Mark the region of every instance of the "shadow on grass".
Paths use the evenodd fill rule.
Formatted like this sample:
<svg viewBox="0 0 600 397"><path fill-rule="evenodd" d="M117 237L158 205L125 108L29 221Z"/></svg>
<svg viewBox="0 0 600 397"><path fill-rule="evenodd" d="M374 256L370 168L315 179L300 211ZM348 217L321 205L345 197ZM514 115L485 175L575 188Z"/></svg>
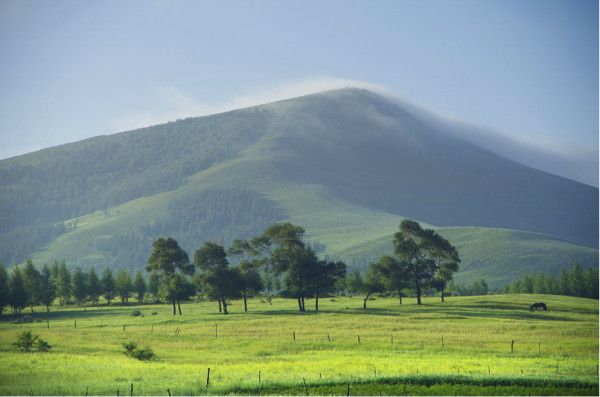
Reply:
<svg viewBox="0 0 600 397"><path fill-rule="evenodd" d="M412 306L400 307L398 309L378 308L371 308L365 309L359 308L337 309L322 309L318 311L311 310L304 312L288 309L264 310L259 310L246 312L230 312L229 316L265 316L274 315L307 316L316 316L324 314L355 315L378 316L385 316L403 318L411 316L413 320L419 320L422 314L422 320L432 321L432 317L428 315L443 314L447 316L438 319L460 319L477 317L525 320L560 321L572 322L579 320L568 317L556 315L546 312L532 312L519 306L519 311L507 312L506 310L497 312L481 310L464 310L464 308L455 308L451 306L445 307L443 309L438 306L429 306L435 310L422 310L423 306L417 309ZM227 317L215 311L214 315L218 317Z"/></svg>
<svg viewBox="0 0 600 397"><path fill-rule="evenodd" d="M0 318L0 322L14 322L21 318L26 317L30 318L34 323L38 320L44 321L49 320L58 320L87 318L108 315L129 315L130 313L121 306L119 307L92 307L64 309L47 312L38 311L33 313L24 311L19 316L10 315L6 315ZM139 307L131 306L131 310L134 310Z"/></svg>

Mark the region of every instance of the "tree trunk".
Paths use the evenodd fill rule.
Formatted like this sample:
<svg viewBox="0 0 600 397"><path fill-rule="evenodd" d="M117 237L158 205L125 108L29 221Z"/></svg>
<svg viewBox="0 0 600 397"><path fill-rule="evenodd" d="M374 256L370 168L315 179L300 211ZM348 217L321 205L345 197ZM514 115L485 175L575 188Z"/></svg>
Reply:
<svg viewBox="0 0 600 397"><path fill-rule="evenodd" d="M227 303L225 299L222 300L223 308L223 314L227 315L228 314Z"/></svg>
<svg viewBox="0 0 600 397"><path fill-rule="evenodd" d="M174 298L172 302L173 308L173 315L176 315L176 301Z"/></svg>
<svg viewBox="0 0 600 397"><path fill-rule="evenodd" d="M403 301L402 300L402 296L401 292L398 292L399 302L402 306Z"/></svg>
<svg viewBox="0 0 600 397"><path fill-rule="evenodd" d="M244 307L244 311L246 312L248 311L247 306L247 296L245 292L243 294Z"/></svg>
<svg viewBox="0 0 600 397"><path fill-rule="evenodd" d="M317 288L315 295L315 311L317 311L318 313L319 307L319 292Z"/></svg>
<svg viewBox="0 0 600 397"><path fill-rule="evenodd" d="M302 310L303 312L306 311L305 306L304 296L301 297Z"/></svg>
<svg viewBox="0 0 600 397"><path fill-rule="evenodd" d="M363 303L363 309L366 310L367 308L367 301L371 294L372 293L368 293L365 297Z"/></svg>
<svg viewBox="0 0 600 397"><path fill-rule="evenodd" d="M182 315L180 304L180 302L178 298L177 303L179 315Z"/></svg>
<svg viewBox="0 0 600 397"><path fill-rule="evenodd" d="M222 308L221 301L219 298L218 302L219 308L219 313L222 313Z"/></svg>
<svg viewBox="0 0 600 397"><path fill-rule="evenodd" d="M445 302L444 299L444 290L442 287L441 294L441 302Z"/></svg>
<svg viewBox="0 0 600 397"><path fill-rule="evenodd" d="M49 307L49 305L46 305L47 312L49 313L50 312Z"/></svg>
<svg viewBox="0 0 600 397"><path fill-rule="evenodd" d="M300 297L297 298L297 299L299 310L300 311L302 311L302 305Z"/></svg>
<svg viewBox="0 0 600 397"><path fill-rule="evenodd" d="M416 284L417 300L417 304L420 305L421 305L421 287L419 279L417 277Z"/></svg>

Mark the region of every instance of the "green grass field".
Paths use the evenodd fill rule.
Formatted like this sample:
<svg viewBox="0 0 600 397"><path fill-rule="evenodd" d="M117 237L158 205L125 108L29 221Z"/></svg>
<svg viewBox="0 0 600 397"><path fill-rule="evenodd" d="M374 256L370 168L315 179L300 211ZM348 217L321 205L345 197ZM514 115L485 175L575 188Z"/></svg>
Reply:
<svg viewBox="0 0 600 397"><path fill-rule="evenodd" d="M353 395L598 395L598 301L571 297L523 295L474 297L452 297L442 304L438 298L426 298L422 307L407 298L402 306L395 298L378 298L369 302L369 310L362 311L362 298L327 298L320 301L321 312L296 313L294 300L274 299L272 304L256 299L249 302L249 313L243 313L241 301L232 302L229 316L220 315L214 302L187 303L182 306L183 316L173 316L169 305L153 305L118 307L53 308L50 314L37 307L31 323L18 324L8 321L0 322L0 395L111 394L129 395L132 383L134 395L177 395L242 394L346 395L348 391ZM21 330L31 330L54 346L49 353L14 353L12 344ZM158 360L144 362L125 356L122 343L130 340L152 347ZM549 305L549 312L529 312L527 304L542 300ZM139 308L145 316L132 317L133 308ZM211 370L210 383L206 388L206 376L209 366Z"/></svg>

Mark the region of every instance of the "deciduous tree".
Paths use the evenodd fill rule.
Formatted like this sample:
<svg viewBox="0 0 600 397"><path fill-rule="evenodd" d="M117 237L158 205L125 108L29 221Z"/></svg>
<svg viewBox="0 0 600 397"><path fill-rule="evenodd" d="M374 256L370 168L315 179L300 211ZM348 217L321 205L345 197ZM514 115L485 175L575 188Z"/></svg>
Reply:
<svg viewBox="0 0 600 397"><path fill-rule="evenodd" d="M171 300L173 305L173 315L176 315L176 303L181 316L180 298L182 290L176 290L190 284L182 281L184 278L193 274L195 269L193 264L190 264L188 255L173 238L159 238L153 242L152 252L147 263L146 270L149 272L155 271L160 275L166 285L176 289L169 294ZM180 276L175 277L176 273Z"/></svg>

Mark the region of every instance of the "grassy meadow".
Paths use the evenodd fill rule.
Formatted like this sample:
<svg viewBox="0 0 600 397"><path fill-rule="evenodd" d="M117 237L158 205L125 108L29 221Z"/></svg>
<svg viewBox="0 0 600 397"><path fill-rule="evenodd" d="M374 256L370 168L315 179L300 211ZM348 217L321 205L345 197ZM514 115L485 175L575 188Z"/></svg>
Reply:
<svg viewBox="0 0 600 397"><path fill-rule="evenodd" d="M443 304L436 298L426 298L420 307L407 297L401 306L396 298L379 298L369 301L367 311L362 311L362 298L322 298L319 313L312 312L313 300L307 301L308 313L297 313L295 300L275 299L270 303L259 299L249 301L249 313L244 313L241 301L233 301L228 316L220 315L214 302L192 302L182 305L183 316L173 316L169 305L52 308L50 314L37 306L31 323L16 324L7 320L0 322L0 395L21 395L130 395L132 383L134 395L278 394L309 395L419 395L550 395L598 395L598 301L580 298L532 295L502 295L474 297L451 297ZM29 329L54 346L49 353L15 353L12 346L17 334ZM131 341L153 348L157 360L145 362L123 355L123 342ZM549 312L530 312L527 305L537 301L547 302ZM143 316L130 315L135 308L141 309ZM207 371L210 366L210 383L206 386Z"/></svg>

